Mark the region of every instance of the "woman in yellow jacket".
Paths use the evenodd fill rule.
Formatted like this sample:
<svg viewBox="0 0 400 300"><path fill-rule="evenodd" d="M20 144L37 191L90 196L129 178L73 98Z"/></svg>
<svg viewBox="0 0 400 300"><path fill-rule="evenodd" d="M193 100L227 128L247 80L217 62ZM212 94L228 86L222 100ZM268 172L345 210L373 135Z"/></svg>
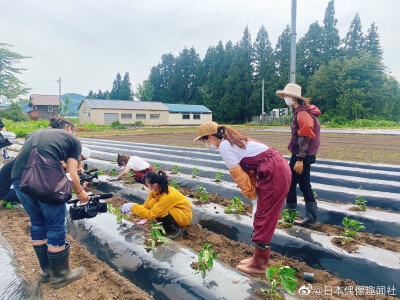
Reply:
<svg viewBox="0 0 400 300"><path fill-rule="evenodd" d="M159 172L149 171L144 178L144 183L150 190L147 200L142 205L131 203L127 203L122 206L121 213L130 214L132 213L142 218L149 220L155 219L159 222L162 222L168 237L175 240L182 232L181 228L188 226L192 219L192 213L191 204L186 197L174 188L168 185L167 177L164 171L157 171Z"/></svg>

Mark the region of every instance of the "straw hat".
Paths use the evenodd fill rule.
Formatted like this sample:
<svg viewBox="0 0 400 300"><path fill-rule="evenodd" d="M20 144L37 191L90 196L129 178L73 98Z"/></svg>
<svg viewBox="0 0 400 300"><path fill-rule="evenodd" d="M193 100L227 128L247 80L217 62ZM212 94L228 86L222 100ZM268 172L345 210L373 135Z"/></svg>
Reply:
<svg viewBox="0 0 400 300"><path fill-rule="evenodd" d="M210 135L215 134L217 133L218 125L216 122L211 121L203 124L198 127L198 136L195 140L194 138L194 142L202 138L202 137Z"/></svg>
<svg viewBox="0 0 400 300"><path fill-rule="evenodd" d="M306 98L302 97L301 94L301 86L298 85L293 83L288 83L283 91L277 91L276 94L279 97L283 99L285 95L291 96L299 99L306 100Z"/></svg>
<svg viewBox="0 0 400 300"><path fill-rule="evenodd" d="M81 155L86 159L90 158L91 154L91 150L90 149L86 147L82 147Z"/></svg>

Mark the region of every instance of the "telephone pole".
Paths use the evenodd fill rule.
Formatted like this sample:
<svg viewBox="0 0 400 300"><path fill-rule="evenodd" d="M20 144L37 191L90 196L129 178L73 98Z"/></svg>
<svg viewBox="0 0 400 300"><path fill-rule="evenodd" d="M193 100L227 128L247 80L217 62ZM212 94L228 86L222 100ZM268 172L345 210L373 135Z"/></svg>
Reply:
<svg viewBox="0 0 400 300"><path fill-rule="evenodd" d="M59 76L59 80L56 82L59 83L59 102L60 100L59 108L59 112L61 113L63 102L62 103L61 92L61 76Z"/></svg>
<svg viewBox="0 0 400 300"><path fill-rule="evenodd" d="M290 83L296 83L296 31L296 12L297 0L292 0L291 15L291 42L290 63Z"/></svg>

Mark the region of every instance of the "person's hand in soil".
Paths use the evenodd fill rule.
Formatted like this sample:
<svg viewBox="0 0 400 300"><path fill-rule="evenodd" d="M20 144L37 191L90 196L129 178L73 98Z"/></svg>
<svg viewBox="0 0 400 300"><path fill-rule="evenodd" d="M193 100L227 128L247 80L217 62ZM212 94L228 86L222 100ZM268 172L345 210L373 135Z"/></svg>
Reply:
<svg viewBox="0 0 400 300"><path fill-rule="evenodd" d="M293 168L296 173L301 174L303 173L303 161L297 161L294 166Z"/></svg>
<svg viewBox="0 0 400 300"><path fill-rule="evenodd" d="M122 205L121 209L121 213L126 214L132 215L131 209L133 205L133 203L126 203Z"/></svg>

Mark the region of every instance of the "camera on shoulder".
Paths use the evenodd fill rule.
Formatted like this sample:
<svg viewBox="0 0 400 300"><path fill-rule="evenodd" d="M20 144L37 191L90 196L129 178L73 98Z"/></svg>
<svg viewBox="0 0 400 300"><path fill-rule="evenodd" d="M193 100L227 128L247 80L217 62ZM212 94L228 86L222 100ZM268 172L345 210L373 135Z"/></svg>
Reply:
<svg viewBox="0 0 400 300"><path fill-rule="evenodd" d="M102 199L107 199L113 196L110 192L107 194L90 194L89 196L90 200L88 202L78 205L79 199L72 199L67 202L69 204L73 204L69 209L69 213L72 220L79 220L85 218L91 218L95 217L98 213L102 213L107 212L107 203L104 201L99 201Z"/></svg>
<svg viewBox="0 0 400 300"><path fill-rule="evenodd" d="M94 178L95 179L98 179L97 169L88 170L87 167L86 163L85 166L86 167L84 170L85 175L79 171L78 170L78 174L80 181L81 186L84 182L92 182Z"/></svg>

